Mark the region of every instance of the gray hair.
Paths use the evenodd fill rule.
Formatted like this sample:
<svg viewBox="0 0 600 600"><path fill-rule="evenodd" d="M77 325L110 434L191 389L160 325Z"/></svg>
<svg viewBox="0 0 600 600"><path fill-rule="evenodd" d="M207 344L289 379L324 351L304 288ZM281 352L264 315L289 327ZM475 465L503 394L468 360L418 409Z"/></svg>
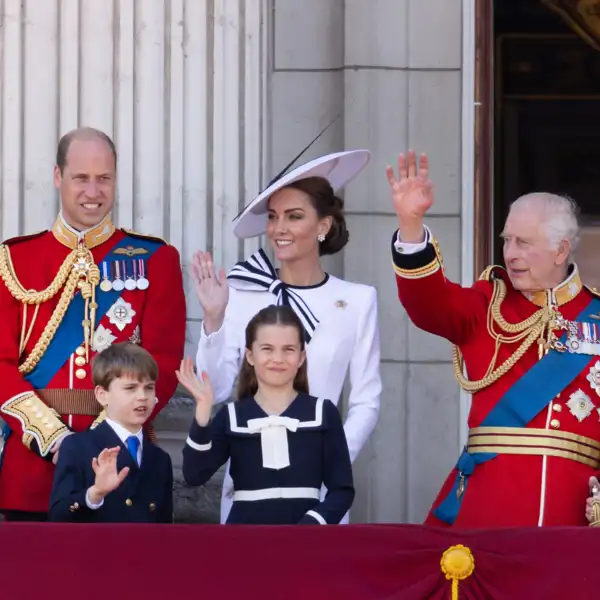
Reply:
<svg viewBox="0 0 600 600"><path fill-rule="evenodd" d="M511 204L510 209L528 207L542 209L545 214L545 227L549 244L553 247L558 247L561 241L566 240L570 243L571 253L574 252L579 242L580 229L578 220L579 208L575 201L568 197L545 192L534 192L519 197Z"/></svg>

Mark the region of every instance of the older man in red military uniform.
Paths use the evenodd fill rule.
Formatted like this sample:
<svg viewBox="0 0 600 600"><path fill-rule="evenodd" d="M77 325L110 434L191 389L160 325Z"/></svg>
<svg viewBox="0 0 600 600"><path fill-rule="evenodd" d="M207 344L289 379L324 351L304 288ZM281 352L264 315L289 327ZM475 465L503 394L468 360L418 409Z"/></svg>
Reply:
<svg viewBox="0 0 600 600"><path fill-rule="evenodd" d="M576 206L567 198L543 193L525 195L513 203L503 231L505 268L489 267L472 287L461 287L445 278L440 252L433 233L422 222L433 202L432 185L428 177L427 156L400 155L398 178L389 166L387 173L399 226L391 244L399 298L415 326L449 340L454 346L454 371L461 386L473 394L467 445L442 488L425 523L431 525L473 528L512 526L587 525L585 513L589 480L600 468L600 302L592 291L584 287L572 258L578 235Z"/></svg>
<svg viewBox="0 0 600 600"><path fill-rule="evenodd" d="M100 131L84 127L66 134L59 143L54 178L61 200L61 211L52 230L4 241L0 251L0 415L4 421L5 441L0 472L0 509L8 520L45 520L56 460L63 437L95 425L104 417L94 396L90 362L94 355L113 343L129 340L140 344L156 358L160 372L156 390L157 404L154 415L168 402L176 387L175 371L183 355L185 330L185 302L179 256L176 249L159 239L116 228L109 217L114 203L116 175L116 151L110 138Z"/></svg>

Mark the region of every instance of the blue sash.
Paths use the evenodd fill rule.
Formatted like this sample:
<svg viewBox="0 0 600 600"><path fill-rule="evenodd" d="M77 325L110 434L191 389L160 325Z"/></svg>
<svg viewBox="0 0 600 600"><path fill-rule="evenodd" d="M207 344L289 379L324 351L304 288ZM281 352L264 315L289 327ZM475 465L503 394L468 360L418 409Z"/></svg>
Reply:
<svg viewBox="0 0 600 600"><path fill-rule="evenodd" d="M25 378L35 389L44 389L83 340L82 327L81 323L84 315L85 301L78 291L73 298L51 342L41 359L36 366ZM131 238L127 236L120 240L112 247L104 258L104 262L113 262L117 260L122 260L123 256L114 254L115 250L129 246L146 249L143 260L147 261L162 244L154 240L143 238ZM98 305L96 312L96 322L99 323L106 313L121 295L122 291L113 291L103 292L98 289L96 293L96 301Z"/></svg>
<svg viewBox="0 0 600 600"><path fill-rule="evenodd" d="M514 383L506 392L482 422L481 427L505 427L524 428L561 392L579 375L592 359L590 355L565 352L561 353L552 348L548 353ZM474 471L476 466L494 458L498 454L482 453L469 453L465 447L456 465L458 472L454 485L444 500L433 512L436 517L449 524L453 523L458 515L469 477ZM592 315L597 315L600 309L600 300L594 297L574 321L589 322ZM457 496L462 475L464 488L460 498ZM566 338L566 332L561 338L562 343Z"/></svg>

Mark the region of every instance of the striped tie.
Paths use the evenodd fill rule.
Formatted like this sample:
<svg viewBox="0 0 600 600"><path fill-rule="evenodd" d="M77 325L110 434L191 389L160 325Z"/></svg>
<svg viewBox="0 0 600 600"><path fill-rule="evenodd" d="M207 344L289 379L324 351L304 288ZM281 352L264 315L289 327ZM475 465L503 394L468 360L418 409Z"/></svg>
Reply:
<svg viewBox="0 0 600 600"><path fill-rule="evenodd" d="M237 289L256 291L263 290L271 292L276 298L276 304L291 307L303 324L305 343L309 343L319 322L319 321L298 293L277 278L277 272L263 250L260 249L247 260L236 264L231 270L227 277L231 281L231 285Z"/></svg>

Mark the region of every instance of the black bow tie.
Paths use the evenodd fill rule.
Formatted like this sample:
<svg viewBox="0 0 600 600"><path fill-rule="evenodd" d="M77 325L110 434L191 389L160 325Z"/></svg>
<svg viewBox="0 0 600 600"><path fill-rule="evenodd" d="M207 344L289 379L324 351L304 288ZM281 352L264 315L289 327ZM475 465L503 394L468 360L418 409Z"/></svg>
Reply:
<svg viewBox="0 0 600 600"><path fill-rule="evenodd" d="M319 321L299 294L280 280L274 267L263 250L261 248L247 260L237 263L226 277L234 282L233 287L249 290L266 290L275 295L277 305L289 306L296 314L302 323L304 330L305 343L309 343Z"/></svg>

